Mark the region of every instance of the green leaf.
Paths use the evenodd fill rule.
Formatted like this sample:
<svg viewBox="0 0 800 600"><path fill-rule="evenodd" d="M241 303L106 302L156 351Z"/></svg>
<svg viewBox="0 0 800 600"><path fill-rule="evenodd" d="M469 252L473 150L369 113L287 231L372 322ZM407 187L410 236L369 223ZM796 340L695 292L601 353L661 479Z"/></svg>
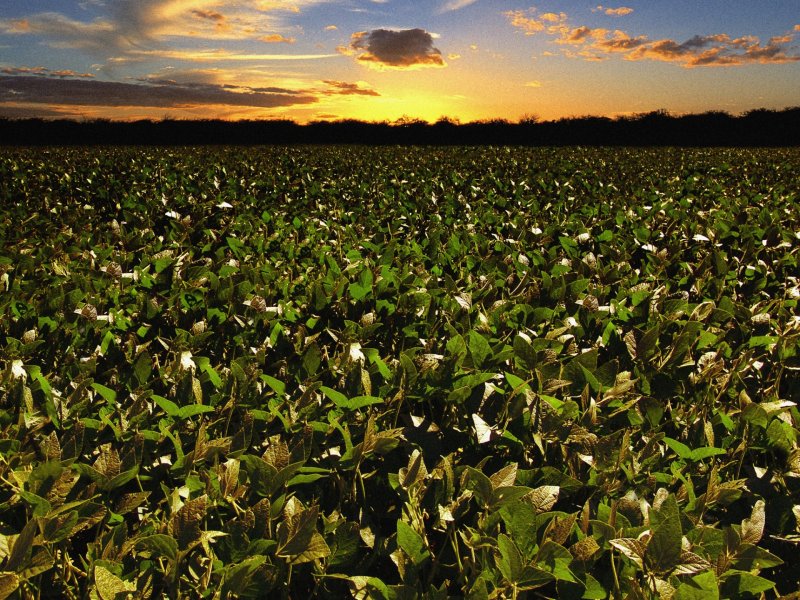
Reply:
<svg viewBox="0 0 800 600"><path fill-rule="evenodd" d="M703 447L692 449L680 442L672 438L664 437L663 440L665 444L677 454L680 458L692 462L696 462L714 456L726 454L726 450L721 448L709 447Z"/></svg>
<svg viewBox="0 0 800 600"><path fill-rule="evenodd" d="M497 546L499 554L496 558L496 563L498 568L505 579L512 584L518 583L523 571L524 565L521 553L511 538L506 535L501 533L497 539Z"/></svg>
<svg viewBox="0 0 800 600"><path fill-rule="evenodd" d="M775 583L764 578L745 571L728 570L721 576L722 584L720 589L725 597L734 598L740 598L746 595L757 596L774 588Z"/></svg>
<svg viewBox="0 0 800 600"><path fill-rule="evenodd" d="M145 550L154 554L173 560L178 556L178 543L173 537L162 534L153 534L136 540L136 548L140 550Z"/></svg>
<svg viewBox="0 0 800 600"><path fill-rule="evenodd" d="M739 548L732 563L735 569L746 571L765 569L775 567L785 563L782 559L762 548L748 543L743 543Z"/></svg>
<svg viewBox="0 0 800 600"><path fill-rule="evenodd" d="M297 557L310 549L316 530L316 523L318 515L318 506L305 509L297 498L292 498L288 501L284 512L285 518L277 527L278 555L288 557Z"/></svg>
<svg viewBox="0 0 800 600"><path fill-rule="evenodd" d="M27 522L20 533L16 538L10 550L10 554L5 565L6 571L20 571L25 567L31 556L34 540L38 530L38 518L33 518Z"/></svg>
<svg viewBox="0 0 800 600"><path fill-rule="evenodd" d="M680 563L682 548L682 532L680 518L680 512L674 495L669 495L657 512L660 520L647 544L645 555L645 561L651 569L659 573L668 573Z"/></svg>
<svg viewBox="0 0 800 600"><path fill-rule="evenodd" d="M46 541L50 543L57 543L64 540L69 537L78 522L78 512L73 510L66 512L45 520L43 530L43 536Z"/></svg>
<svg viewBox="0 0 800 600"><path fill-rule="evenodd" d="M185 406L180 407L178 414L178 418L183 419L187 419L199 414L214 412L214 407L206 405L198 404L190 404Z"/></svg>
<svg viewBox="0 0 800 600"><path fill-rule="evenodd" d="M326 396L338 406L341 406L347 404L348 400L347 396L333 389L326 386L321 386L320 389Z"/></svg>
<svg viewBox="0 0 800 600"><path fill-rule="evenodd" d="M664 437L663 440L666 445L671 449L681 458L685 460L690 460L692 455L692 449L687 446L679 441L669 437Z"/></svg>
<svg viewBox="0 0 800 600"><path fill-rule="evenodd" d="M361 544L358 524L354 522L347 522L338 526L335 531L331 543L331 554L328 562L329 568L337 569L346 567L357 558Z"/></svg>
<svg viewBox="0 0 800 600"><path fill-rule="evenodd" d="M165 411L166 414L171 417L177 417L180 415L181 407L175 403L170 400L157 395L152 395L151 397L156 404Z"/></svg>
<svg viewBox="0 0 800 600"><path fill-rule="evenodd" d="M148 383L152 370L152 359L146 351L139 354L134 364L134 373L140 387L144 387Z"/></svg>
<svg viewBox="0 0 800 600"><path fill-rule="evenodd" d="M719 589L714 571L708 571L694 576L690 579L684 581L676 590L674 600L719 600Z"/></svg>
<svg viewBox="0 0 800 600"><path fill-rule="evenodd" d="M354 576L349 578L350 587L354 600L389 600L394 597L385 583L376 577L360 576Z"/></svg>
<svg viewBox="0 0 800 600"><path fill-rule="evenodd" d="M492 351L488 341L484 336L475 330L471 330L468 335L468 345L473 364L478 369L483 368L486 363L488 358L492 355Z"/></svg>
<svg viewBox="0 0 800 600"><path fill-rule="evenodd" d="M490 505L493 497L493 487L489 478L481 472L471 467L466 467L462 479L462 484L478 498L484 506Z"/></svg>
<svg viewBox="0 0 800 600"><path fill-rule="evenodd" d="M262 565L266 562L266 557L262 555L256 555L248 558L239 563L226 566L224 574L222 584L221 594L223 598L233 595L243 595L251 585L254 576Z"/></svg>
<svg viewBox="0 0 800 600"><path fill-rule="evenodd" d="M286 392L286 385L279 380L267 374L262 374L261 379L279 396L283 396Z"/></svg>
<svg viewBox="0 0 800 600"><path fill-rule="evenodd" d="M342 393L325 386L321 386L320 389L337 407L349 410L356 410L371 405L384 403L382 399L374 396L357 396L349 399Z"/></svg>
<svg viewBox="0 0 800 600"><path fill-rule="evenodd" d="M780 337L774 336L765 335L763 336L755 336L751 337L748 343L748 348L770 347L775 345L780 341Z"/></svg>
<svg viewBox="0 0 800 600"><path fill-rule="evenodd" d="M601 583L590 574L585 574L585 581L583 582L585 586L585 591L581 598L584 600L604 600L609 597L609 592L605 589Z"/></svg>
<svg viewBox="0 0 800 600"><path fill-rule="evenodd" d="M288 564L301 564L327 557L332 554L322 535L314 531L309 541L304 550L290 559Z"/></svg>
<svg viewBox="0 0 800 600"><path fill-rule="evenodd" d="M117 395L115 391L101 384L95 382L91 384L92 388L98 393L110 404L115 404Z"/></svg>
<svg viewBox="0 0 800 600"><path fill-rule="evenodd" d="M723 455L727 453L725 449L713 447L702 447L691 450L690 460L694 462L700 461L706 458L714 456Z"/></svg>
<svg viewBox="0 0 800 600"><path fill-rule="evenodd" d="M422 564L430 555L422 536L403 520L397 520L397 541L398 545L409 557L415 566Z"/></svg>

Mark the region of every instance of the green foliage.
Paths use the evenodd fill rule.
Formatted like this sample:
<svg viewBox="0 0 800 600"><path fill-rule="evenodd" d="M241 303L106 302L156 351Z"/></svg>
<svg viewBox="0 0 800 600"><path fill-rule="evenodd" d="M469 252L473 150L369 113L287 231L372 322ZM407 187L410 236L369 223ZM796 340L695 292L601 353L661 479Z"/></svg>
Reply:
<svg viewBox="0 0 800 600"><path fill-rule="evenodd" d="M797 443L800 358L796 150L721 150L296 147L292 148L92 149L12 149L0 159L0 598L51 595L94 598L205 597L502 598L506 597L722 599L795 592L794 549L800 537L800 450Z"/></svg>

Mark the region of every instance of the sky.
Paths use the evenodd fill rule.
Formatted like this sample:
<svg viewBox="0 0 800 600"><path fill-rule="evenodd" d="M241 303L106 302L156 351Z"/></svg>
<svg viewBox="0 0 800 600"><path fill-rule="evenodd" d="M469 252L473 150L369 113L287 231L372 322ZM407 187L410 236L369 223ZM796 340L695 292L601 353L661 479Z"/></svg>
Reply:
<svg viewBox="0 0 800 600"><path fill-rule="evenodd" d="M589 115L616 117L664 109L674 114L723 110L736 115L756 108L779 109L800 105L800 1L796 0L631 0L607 5L573 0L136 0L0 0L0 117L45 117L131 119L192 118L250 119L279 118L305 122L333 119L385 120L446 118L463 121L534 118L546 120Z"/></svg>

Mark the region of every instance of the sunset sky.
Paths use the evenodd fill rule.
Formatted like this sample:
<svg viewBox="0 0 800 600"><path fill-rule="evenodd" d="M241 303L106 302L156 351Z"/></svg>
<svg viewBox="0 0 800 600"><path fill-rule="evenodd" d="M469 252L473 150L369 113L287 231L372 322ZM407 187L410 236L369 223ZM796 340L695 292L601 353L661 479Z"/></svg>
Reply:
<svg viewBox="0 0 800 600"><path fill-rule="evenodd" d="M303 122L322 119L394 120L404 116L432 121L444 116L465 121L495 118L514 120L529 114L544 119L588 115L618 116L665 108L674 114L722 110L735 114L759 107L777 109L800 105L800 3L796 0L685 0L637 1L605 5L573 0L211 0L30 0L0 2L0 117L141 118L288 118Z"/></svg>

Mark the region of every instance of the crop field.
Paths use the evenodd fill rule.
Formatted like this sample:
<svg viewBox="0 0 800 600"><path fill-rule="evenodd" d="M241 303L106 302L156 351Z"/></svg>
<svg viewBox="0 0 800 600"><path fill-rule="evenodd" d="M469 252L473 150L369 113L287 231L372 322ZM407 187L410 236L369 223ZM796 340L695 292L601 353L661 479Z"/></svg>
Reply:
<svg viewBox="0 0 800 600"><path fill-rule="evenodd" d="M252 148L5 148L0 162L0 598L463 598L673 598L677 600L778 597L798 590L800 539L800 265L800 149L559 149L294 146Z"/></svg>

